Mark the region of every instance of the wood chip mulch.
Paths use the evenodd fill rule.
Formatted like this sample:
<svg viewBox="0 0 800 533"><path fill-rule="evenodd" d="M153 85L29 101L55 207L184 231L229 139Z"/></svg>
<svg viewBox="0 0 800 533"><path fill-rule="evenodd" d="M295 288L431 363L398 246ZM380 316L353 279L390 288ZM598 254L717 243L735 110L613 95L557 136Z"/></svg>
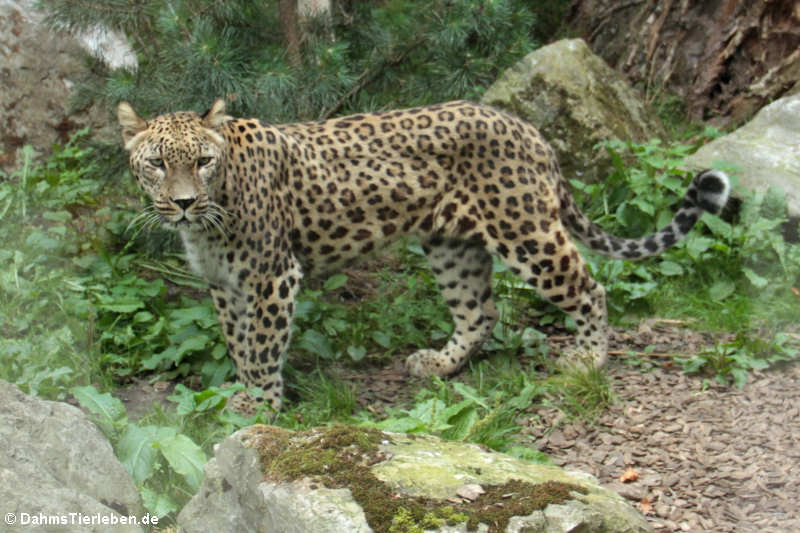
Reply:
<svg viewBox="0 0 800 533"><path fill-rule="evenodd" d="M538 444L558 465L591 473L604 485L624 496L645 513L656 533L682 531L718 533L737 532L781 533L800 532L800 365L791 365L779 370L755 374L742 389L704 384L701 377L683 375L677 368L656 367L646 372L615 362L607 371L619 400L589 426L578 423L560 423L553 429L548 417L558 418L560 413L543 411L531 419L529 431L535 433L541 427Z"/></svg>

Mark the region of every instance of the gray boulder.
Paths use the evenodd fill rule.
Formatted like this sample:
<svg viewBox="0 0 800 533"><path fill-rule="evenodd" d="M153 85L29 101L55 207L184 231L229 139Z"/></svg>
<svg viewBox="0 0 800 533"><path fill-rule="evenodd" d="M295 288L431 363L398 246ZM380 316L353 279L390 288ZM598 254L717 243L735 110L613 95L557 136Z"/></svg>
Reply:
<svg viewBox="0 0 800 533"><path fill-rule="evenodd" d="M114 455L111 445L80 410L64 403L47 401L25 395L15 386L0 380L0 463L0 501L3 505L5 531L38 531L132 533L143 531L139 526L125 524L131 515L140 521L145 515L136 487L127 472Z"/></svg>
<svg viewBox="0 0 800 533"><path fill-rule="evenodd" d="M110 120L107 109L94 105L81 109L70 109L70 90L75 83L90 75L85 66L85 55L89 53L100 56L111 66L135 67L135 58L126 43L113 34L97 30L77 38L65 32L55 31L42 22L43 14L34 8L35 0L0 0L0 95L0 153L0 167L17 168L22 164L17 159L17 148L30 143L39 153L48 153L55 142L63 143L74 131L89 126L97 139L116 139L118 135L114 122Z"/></svg>
<svg viewBox="0 0 800 533"><path fill-rule="evenodd" d="M218 445L214 457L206 465L204 482L196 496L185 506L178 518L179 529L186 533L229 531L247 532L278 531L285 533L323 533L388 531L393 524L396 531L487 532L491 521L494 531L544 533L576 531L641 533L652 531L645 518L618 495L599 486L596 479L587 474L533 464L471 444L443 441L435 437L386 433L370 429L341 426L298 432L260 425L242 429Z"/></svg>
<svg viewBox="0 0 800 533"><path fill-rule="evenodd" d="M645 108L637 93L621 75L612 69L598 56L594 55L581 38L559 41L532 52L502 74L483 96L482 102L511 112L525 119L539 129L556 151L565 176L591 182L603 179L611 169L611 160L606 151L593 148L598 142L613 138L641 142L664 135L664 129L659 119Z"/></svg>
<svg viewBox="0 0 800 533"><path fill-rule="evenodd" d="M800 93L777 100L760 110L753 119L737 130L702 147L684 162L689 169L707 168L716 165L731 166L740 186L755 191L763 192L771 187L781 189L786 193L789 215L795 218L800 216Z"/></svg>

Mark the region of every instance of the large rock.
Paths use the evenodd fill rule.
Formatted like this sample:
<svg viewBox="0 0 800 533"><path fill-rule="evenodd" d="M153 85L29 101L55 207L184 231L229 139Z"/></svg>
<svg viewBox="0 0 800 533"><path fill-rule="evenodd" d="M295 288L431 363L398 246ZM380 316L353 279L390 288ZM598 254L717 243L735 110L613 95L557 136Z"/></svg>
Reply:
<svg viewBox="0 0 800 533"><path fill-rule="evenodd" d="M90 75L85 65L86 51L103 57L110 66L135 67L135 58L127 45L119 37L98 30L77 38L65 32L55 31L42 22L43 15L34 8L35 0L0 0L0 95L0 152L0 166L11 169L19 166L16 155L17 148L29 143L40 153L48 153L55 142L63 143L76 130L87 126L92 128L98 138L105 136L116 139L118 135L107 109L93 105L83 109L70 109L70 90L74 84Z"/></svg>
<svg viewBox="0 0 800 533"><path fill-rule="evenodd" d="M800 93L777 100L760 110L752 120L737 130L702 147L684 162L689 169L707 168L715 165L734 166L733 174L738 177L739 186L756 191L765 191L771 187L780 188L786 193L790 217L800 217Z"/></svg>
<svg viewBox="0 0 800 533"><path fill-rule="evenodd" d="M597 143L611 138L641 142L664 135L664 129L659 120L646 109L636 92L623 77L590 51L582 39L559 41L532 52L502 74L483 96L482 102L511 112L527 120L540 130L557 152L560 163L567 179L575 177L585 181L597 181L603 179L611 168L611 161L605 150L594 149Z"/></svg>
<svg viewBox="0 0 800 533"><path fill-rule="evenodd" d="M494 523L492 531L547 533L584 531L637 533L652 531L644 517L618 495L599 486L596 479L587 474L524 462L506 455L485 450L476 445L443 441L434 437L385 433L373 430L340 426L297 433L270 426L254 426L240 430L217 446L214 457L207 463L203 486L177 517L179 526L186 533L229 531L277 531L288 533L386 532L393 523L397 531L415 531L467 532L468 526L482 533L490 530L486 522Z"/></svg>
<svg viewBox="0 0 800 533"><path fill-rule="evenodd" d="M46 401L25 395L14 385L0 381L0 500L4 517L4 531L34 531L131 533L143 531L139 526L122 524L132 515L138 520L145 517L137 489L127 472L114 455L111 445L79 409L63 403ZM49 522L50 526L40 525Z"/></svg>

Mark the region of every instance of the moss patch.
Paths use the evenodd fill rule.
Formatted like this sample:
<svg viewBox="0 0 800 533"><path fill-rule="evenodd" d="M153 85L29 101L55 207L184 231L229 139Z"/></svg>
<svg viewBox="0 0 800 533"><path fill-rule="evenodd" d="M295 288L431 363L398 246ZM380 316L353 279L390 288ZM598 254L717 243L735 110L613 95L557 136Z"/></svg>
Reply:
<svg viewBox="0 0 800 533"><path fill-rule="evenodd" d="M293 433L279 428L260 428L256 446L259 451L265 477L274 482L289 481L305 478L331 489L348 488L354 500L360 505L371 528L377 533L420 533L426 530L465 522L472 532L481 523L487 524L491 533L504 531L511 517L528 515L551 504L557 504L572 499L571 492L588 493L587 489L578 485L560 482L549 482L537 484L516 480L497 485L482 485L485 493L472 502L452 504L438 499L411 496L399 493L372 473L370 466L387 458L377 445L392 438L376 429L337 425L331 427Z"/></svg>

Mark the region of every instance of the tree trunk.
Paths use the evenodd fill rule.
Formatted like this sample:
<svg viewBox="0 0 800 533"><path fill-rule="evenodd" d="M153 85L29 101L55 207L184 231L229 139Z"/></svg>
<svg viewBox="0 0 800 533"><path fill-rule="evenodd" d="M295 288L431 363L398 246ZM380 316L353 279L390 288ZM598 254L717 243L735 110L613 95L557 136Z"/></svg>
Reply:
<svg viewBox="0 0 800 533"><path fill-rule="evenodd" d="M678 95L685 101L689 119L710 120L721 125L746 120L764 105L777 98L800 91L800 1L790 0L573 0L568 15L568 24L577 30L595 52L602 56L611 66L626 74L633 83L643 88L650 99L656 99L665 89Z"/></svg>
<svg viewBox="0 0 800 533"><path fill-rule="evenodd" d="M300 54L301 34L301 30L298 21L297 4L297 0L278 0L279 17L284 40L284 44L287 50L289 62L296 70L302 68L302 59Z"/></svg>

